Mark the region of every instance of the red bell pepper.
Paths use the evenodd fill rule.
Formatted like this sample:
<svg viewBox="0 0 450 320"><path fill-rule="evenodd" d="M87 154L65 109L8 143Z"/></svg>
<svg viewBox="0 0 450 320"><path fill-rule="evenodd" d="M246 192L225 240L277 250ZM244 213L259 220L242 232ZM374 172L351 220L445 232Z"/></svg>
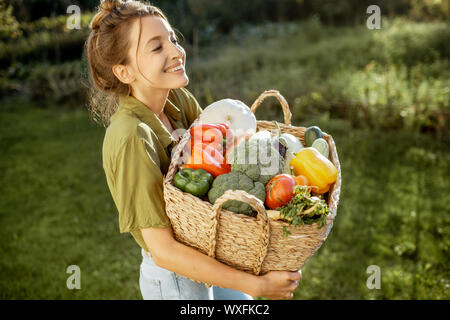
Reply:
<svg viewBox="0 0 450 320"><path fill-rule="evenodd" d="M219 175L229 173L231 170L231 165L227 163L221 151L214 147L213 145L199 142L193 145L193 149L187 162L184 167L186 168L199 169L203 169L207 171L212 174L214 178Z"/></svg>
<svg viewBox="0 0 450 320"><path fill-rule="evenodd" d="M203 124L192 127L190 130L190 134L192 139L194 140L194 144L198 143L199 142L207 143L214 142L221 142L223 137L222 128L223 127L215 125L209 124Z"/></svg>
<svg viewBox="0 0 450 320"><path fill-rule="evenodd" d="M228 129L229 131L229 125L225 123L210 123L208 124L201 124L196 126L196 127L209 128L216 128L220 130L222 134L222 135L224 138L227 134ZM191 129L192 131L192 128Z"/></svg>
<svg viewBox="0 0 450 320"><path fill-rule="evenodd" d="M190 155L192 154L193 150L195 144L202 144L201 140L197 142L193 139L191 138L190 137L185 146L185 151ZM216 149L224 155L224 148L223 143L217 142L212 142L210 143L205 143L203 144L208 145Z"/></svg>
<svg viewBox="0 0 450 320"><path fill-rule="evenodd" d="M232 142L233 138L232 133L229 129L229 126L225 123L213 123L211 124L200 124L191 128L190 133L191 138L187 143L187 149L192 152L193 145L200 142L203 143L209 143L216 142L222 144L223 155L225 150Z"/></svg>
<svg viewBox="0 0 450 320"><path fill-rule="evenodd" d="M229 131L229 125L225 123L211 123L211 125L215 125L216 126L221 130L223 137L227 137L227 134L231 134L231 131Z"/></svg>

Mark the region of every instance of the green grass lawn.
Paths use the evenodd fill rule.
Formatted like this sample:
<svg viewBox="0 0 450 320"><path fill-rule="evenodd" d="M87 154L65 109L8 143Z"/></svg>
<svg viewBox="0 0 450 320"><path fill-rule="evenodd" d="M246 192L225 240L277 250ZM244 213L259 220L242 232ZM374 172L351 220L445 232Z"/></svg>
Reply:
<svg viewBox="0 0 450 320"><path fill-rule="evenodd" d="M295 297L302 299L445 299L450 298L449 283L449 248L450 219L448 214L449 200L450 153L445 144L435 141L427 136L398 132L385 133L373 131L355 131L349 130L347 134L342 134L335 128L335 138L342 168L342 189L340 205L334 227L327 241L316 256L304 267L305 281ZM367 290L366 281L369 276L365 271L369 265L378 265L381 270L381 290ZM334 133L331 125L329 132Z"/></svg>
<svg viewBox="0 0 450 320"><path fill-rule="evenodd" d="M1 261L0 294L1 298L113 299L138 298L139 250L130 236L118 234L117 215L107 187L101 163L101 148L103 129L92 124L84 111L67 112L56 108L40 109L14 105L11 109L1 111L1 196ZM66 268L73 264L80 266L82 275L81 281L82 289L71 291L66 288Z"/></svg>
<svg viewBox="0 0 450 320"><path fill-rule="evenodd" d="M104 129L92 123L83 109L67 110L56 107L41 108L25 103L4 104L0 110L1 183L0 192L0 255L0 299L140 299L138 283L140 250L130 235L119 235L116 209L108 191L101 163L101 148ZM449 299L449 196L450 153L447 145L424 135L413 135L409 133L351 130L345 121L332 121L323 117L293 125L317 124L335 138L341 163L343 183L338 215L327 241L303 269L303 280L295 295L295 299ZM381 270L381 290L369 290L366 286L367 275L366 270L369 265L378 265ZM68 290L66 268L73 263L81 268L81 290Z"/></svg>

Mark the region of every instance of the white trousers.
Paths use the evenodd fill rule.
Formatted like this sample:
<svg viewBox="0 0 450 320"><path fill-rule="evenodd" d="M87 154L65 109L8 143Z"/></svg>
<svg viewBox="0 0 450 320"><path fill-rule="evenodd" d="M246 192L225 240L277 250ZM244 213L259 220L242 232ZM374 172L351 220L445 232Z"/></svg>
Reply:
<svg viewBox="0 0 450 320"><path fill-rule="evenodd" d="M144 300L254 300L251 296L241 292L229 289L214 287L208 288L203 284L195 282L175 273L157 266L154 262L150 254L146 255L142 248L142 253L143 259L140 268L140 276L139 281L141 294Z"/></svg>

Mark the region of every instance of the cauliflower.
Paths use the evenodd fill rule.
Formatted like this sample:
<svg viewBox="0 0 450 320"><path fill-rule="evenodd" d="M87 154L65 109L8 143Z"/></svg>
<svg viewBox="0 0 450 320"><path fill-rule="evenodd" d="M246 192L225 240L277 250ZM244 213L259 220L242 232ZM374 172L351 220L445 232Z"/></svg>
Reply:
<svg viewBox="0 0 450 320"><path fill-rule="evenodd" d="M284 159L273 145L270 136L259 136L255 137L258 133L251 137L248 141L243 141L230 152L227 157L227 162L231 164L231 171L244 173L254 181L260 182L264 185L274 176L283 172L285 164Z"/></svg>
<svg viewBox="0 0 450 320"><path fill-rule="evenodd" d="M266 194L264 184L259 182L255 182L245 174L238 172L231 172L216 177L208 193L208 197L211 204L214 204L216 200L228 190L243 190L252 195L258 198L264 202ZM228 200L223 204L222 208L233 212L244 214L250 216L255 216L255 212L251 206L244 202L236 200Z"/></svg>

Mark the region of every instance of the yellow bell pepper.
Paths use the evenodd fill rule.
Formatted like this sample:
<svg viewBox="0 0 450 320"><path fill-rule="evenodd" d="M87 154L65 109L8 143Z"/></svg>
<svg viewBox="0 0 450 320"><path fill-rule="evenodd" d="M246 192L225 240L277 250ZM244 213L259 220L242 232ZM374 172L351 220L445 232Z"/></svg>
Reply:
<svg viewBox="0 0 450 320"><path fill-rule="evenodd" d="M327 192L333 183L336 181L338 173L337 169L332 162L325 157L318 151L314 148L308 147L300 150L290 162L290 164L293 168L296 176L301 175L306 176L309 182L308 185L317 187L314 192L323 194Z"/></svg>

